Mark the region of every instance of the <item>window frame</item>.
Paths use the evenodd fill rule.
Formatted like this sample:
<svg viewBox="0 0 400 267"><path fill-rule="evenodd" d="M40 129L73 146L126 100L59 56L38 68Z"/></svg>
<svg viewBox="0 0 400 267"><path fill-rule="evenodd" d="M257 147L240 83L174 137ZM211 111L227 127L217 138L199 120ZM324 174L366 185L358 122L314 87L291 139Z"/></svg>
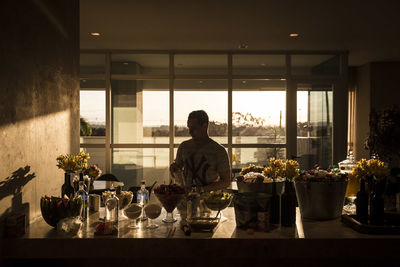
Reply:
<svg viewBox="0 0 400 267"><path fill-rule="evenodd" d="M106 129L105 144L80 144L80 148L104 148L106 153L106 173L111 172L111 149L116 148L169 148L169 162L172 163L174 159L174 149L180 145L174 142L174 84L177 79L227 79L228 103L228 143L222 145L228 149L228 154L232 164L232 148L286 148L286 158L295 158L297 154L296 128L297 120L296 96L298 83L310 83L321 81L334 84L333 99L334 136L333 143L333 163L338 162L345 157L347 150L347 95L348 51L205 51L201 50L191 51L137 50L96 50L86 49L81 51L82 54L103 54L105 58L105 74L81 74L79 79L94 80L105 79L106 103ZM113 144L111 138L111 111L112 107L111 98L111 57L113 53L120 54L169 54L169 71L168 75L136 74L124 74L112 75L118 78L139 79L169 79L169 143L163 144L141 143ZM286 79L286 144L259 144L255 143L237 144L232 144L232 99L233 83L234 79ZM286 67L286 73L279 75L264 75L260 74L250 75L233 74L233 55L285 55ZM192 55L227 55L227 74L208 75L200 74L175 74L174 55ZM291 55L326 55L339 56L340 60L339 75L291 75ZM340 108L337 103L341 103Z"/></svg>

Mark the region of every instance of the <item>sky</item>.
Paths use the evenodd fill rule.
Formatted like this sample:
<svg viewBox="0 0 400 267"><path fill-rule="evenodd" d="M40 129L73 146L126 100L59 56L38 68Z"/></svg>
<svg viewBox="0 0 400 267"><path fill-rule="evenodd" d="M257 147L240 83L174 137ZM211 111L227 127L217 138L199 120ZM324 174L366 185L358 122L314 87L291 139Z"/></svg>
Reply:
<svg viewBox="0 0 400 267"><path fill-rule="evenodd" d="M174 115L175 125L186 125L187 116L191 111L201 109L205 110L208 114L211 121L223 122L227 123L228 95L226 91L176 91L174 94ZM233 112L250 113L255 117L264 119L267 125L279 125L280 115L280 111L282 111L282 124L284 124L285 118L285 91L233 91L232 98L232 108ZM169 91L143 91L143 122L144 126L169 125ZM80 105L81 115L91 123L96 124L105 124L105 91L87 91L81 90L80 95L81 100ZM305 121L307 118L307 92L298 92L297 100L298 104L297 113L297 121Z"/></svg>

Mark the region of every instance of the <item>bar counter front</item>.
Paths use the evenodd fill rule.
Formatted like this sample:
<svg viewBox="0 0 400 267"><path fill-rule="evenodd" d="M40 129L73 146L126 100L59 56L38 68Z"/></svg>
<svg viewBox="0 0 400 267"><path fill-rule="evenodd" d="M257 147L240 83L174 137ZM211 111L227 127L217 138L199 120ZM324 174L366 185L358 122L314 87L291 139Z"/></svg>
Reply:
<svg viewBox="0 0 400 267"><path fill-rule="evenodd" d="M99 222L99 218L103 216L103 211L91 213L87 222L75 236L62 235L49 225L41 218L30 225L28 231L23 237L14 239L2 239L1 246L2 263L6 266L24 265L28 263L48 263L52 266L69 266L78 262L93 266L120 264L132 266L136 263L147 266L198 266L202 265L223 266L248 266L256 264L275 266L291 265L296 266L365 266L400 266L400 240L398 235L369 235L359 233L344 225L339 219L327 221L303 221L297 208L296 223L294 227L277 227L269 232L255 232L243 230L236 227L234 209L230 207L223 211L223 215L226 219L221 221L213 232L192 232L190 236L186 236L179 226L179 215L177 222L172 224L163 223L161 219L165 217L165 211L154 221L160 226L155 229L129 229L129 219L120 219L118 235L110 236L100 236L94 235L95 227Z"/></svg>

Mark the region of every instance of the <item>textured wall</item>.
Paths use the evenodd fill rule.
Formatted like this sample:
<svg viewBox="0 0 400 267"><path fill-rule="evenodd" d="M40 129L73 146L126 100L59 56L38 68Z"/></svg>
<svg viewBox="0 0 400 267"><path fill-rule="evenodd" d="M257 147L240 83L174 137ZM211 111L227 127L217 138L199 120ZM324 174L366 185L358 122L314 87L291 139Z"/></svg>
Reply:
<svg viewBox="0 0 400 267"><path fill-rule="evenodd" d="M400 84L398 78L400 75L400 62L375 62L371 64L371 108L374 109L379 110L390 107L390 106L395 104L400 106Z"/></svg>
<svg viewBox="0 0 400 267"><path fill-rule="evenodd" d="M369 134L369 114L372 109L379 110L395 105L400 105L400 88L398 80L398 76L400 75L400 62L372 62L357 68L356 108L355 119L355 137L356 141L355 152L356 159L365 158L369 158L369 150L364 149L365 141Z"/></svg>
<svg viewBox="0 0 400 267"><path fill-rule="evenodd" d="M0 44L0 160L0 226L8 214L13 211L23 211L29 214L30 221L40 216L40 195L59 195L64 173L55 166L55 157L61 153L75 153L79 151L79 6L79 0L41 1L15 1L7 0L2 2L0 17L2 28L2 40Z"/></svg>

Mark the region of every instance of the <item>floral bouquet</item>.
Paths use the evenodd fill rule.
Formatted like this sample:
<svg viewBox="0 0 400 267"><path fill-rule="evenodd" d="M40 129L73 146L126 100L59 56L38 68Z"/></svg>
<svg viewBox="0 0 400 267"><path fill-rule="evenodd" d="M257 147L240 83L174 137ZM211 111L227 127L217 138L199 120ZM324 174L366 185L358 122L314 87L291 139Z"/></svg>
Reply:
<svg viewBox="0 0 400 267"><path fill-rule="evenodd" d="M240 173L242 175L244 175L251 172L258 173L262 173L264 169L264 167L262 166L258 166L257 164L257 166L253 164L250 164L249 166L242 169Z"/></svg>
<svg viewBox="0 0 400 267"><path fill-rule="evenodd" d="M91 165L89 166L85 169L84 174L85 175L89 176L91 179L95 179L99 177L102 173L101 169L96 165Z"/></svg>
<svg viewBox="0 0 400 267"><path fill-rule="evenodd" d="M89 153L86 153L82 151L77 155L73 155L67 154L62 155L62 154L57 157L57 167L64 170L64 171L68 173L72 173L80 171L85 171L88 167L88 166L87 162L90 157Z"/></svg>
<svg viewBox="0 0 400 267"><path fill-rule="evenodd" d="M314 169L306 171L302 171L296 179L296 181L307 182L328 182L343 181L347 181L348 177L347 173L343 173L337 168L332 169L328 169L326 170L319 167L317 167Z"/></svg>
<svg viewBox="0 0 400 267"><path fill-rule="evenodd" d="M291 181L299 176L299 172L298 169L299 165L297 161L293 160L287 160L283 163L282 160L276 160L276 159L272 157L269 161L269 167L264 168L263 174L267 177L271 177L271 178L276 180L276 179L280 180L283 178L285 178Z"/></svg>
<svg viewBox="0 0 400 267"><path fill-rule="evenodd" d="M242 177L238 178L239 181L250 183L272 183L273 181L277 182L281 182L285 180L285 178L289 180L293 180L295 178L299 175L298 167L299 165L297 161L291 160L286 160L284 163L281 159L276 159L272 157L269 161L269 167L263 167L259 166L251 165L241 170Z"/></svg>
<svg viewBox="0 0 400 267"><path fill-rule="evenodd" d="M381 161L376 159L370 159L368 160L364 159L360 159L362 160L358 161L356 166L352 171L352 175L353 175L359 179L364 179L371 180L368 182L372 182L372 180L379 182L379 181L383 181L389 174L389 170L387 166L385 166L384 162Z"/></svg>

